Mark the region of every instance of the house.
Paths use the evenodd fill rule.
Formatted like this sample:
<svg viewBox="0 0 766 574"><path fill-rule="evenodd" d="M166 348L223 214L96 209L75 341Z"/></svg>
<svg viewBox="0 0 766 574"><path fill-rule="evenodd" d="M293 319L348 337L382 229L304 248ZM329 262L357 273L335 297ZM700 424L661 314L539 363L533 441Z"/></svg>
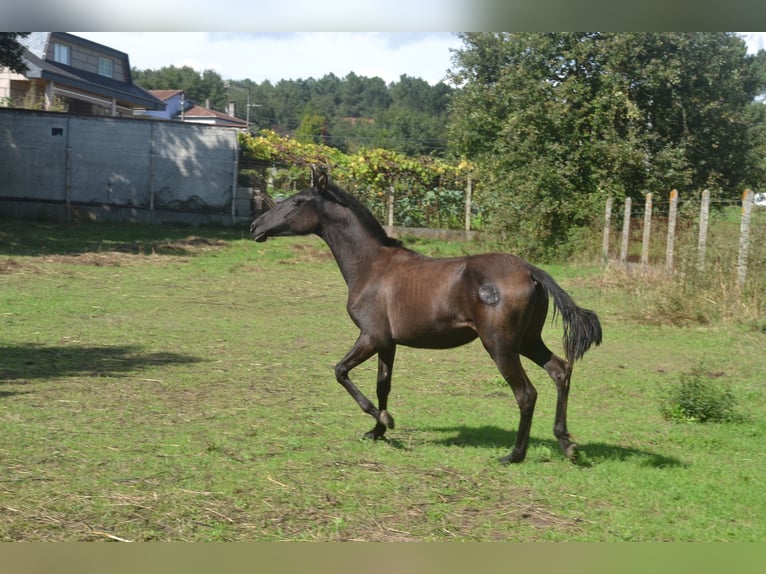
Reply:
<svg viewBox="0 0 766 574"><path fill-rule="evenodd" d="M19 41L25 48L23 59L29 69L23 74L16 74L7 69L0 69L0 102L9 100L14 105L21 106L23 102L39 98L43 109L64 110L75 114L130 117L143 115L144 111L157 111L165 109L163 102L132 82L131 69L127 54L71 34L62 32L34 32Z"/></svg>
<svg viewBox="0 0 766 574"><path fill-rule="evenodd" d="M161 111L147 111L146 116L192 123L200 123L245 130L247 129L247 122L234 116L233 101L227 114L210 109L207 101L204 107L198 105L193 101L186 98L183 90L149 90L152 95L165 103L165 109Z"/></svg>
<svg viewBox="0 0 766 574"><path fill-rule="evenodd" d="M182 120L187 122L208 124L245 130L248 127L246 121L228 114L221 113L211 109L197 105L193 105L192 107L184 111Z"/></svg>
<svg viewBox="0 0 766 574"><path fill-rule="evenodd" d="M185 98L185 93L181 90L149 90L150 94L164 103L166 105L160 110L148 110L144 115L154 118L170 120L176 117L180 119L181 112L185 108L189 109L194 103Z"/></svg>

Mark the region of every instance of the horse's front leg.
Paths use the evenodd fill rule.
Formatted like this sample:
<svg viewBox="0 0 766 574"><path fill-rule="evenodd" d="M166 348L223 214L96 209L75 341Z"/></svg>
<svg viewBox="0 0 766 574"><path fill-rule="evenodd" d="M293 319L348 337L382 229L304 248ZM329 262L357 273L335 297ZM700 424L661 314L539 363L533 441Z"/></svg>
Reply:
<svg viewBox="0 0 766 574"><path fill-rule="evenodd" d="M373 429L365 434L365 438L376 440L382 438L387 428L394 429L394 422L393 418L387 410L387 403L388 397L391 387L391 382L392 372L396 349L395 343L389 347L378 351L378 363L377 386L376 388L378 401L379 415L378 421Z"/></svg>
<svg viewBox="0 0 766 574"><path fill-rule="evenodd" d="M372 416L378 424L393 429L393 420L385 410L381 411L353 384L348 375L351 370L368 359L379 350L370 336L362 332L352 348L335 367L335 373L337 381L349 392L359 405L362 410Z"/></svg>

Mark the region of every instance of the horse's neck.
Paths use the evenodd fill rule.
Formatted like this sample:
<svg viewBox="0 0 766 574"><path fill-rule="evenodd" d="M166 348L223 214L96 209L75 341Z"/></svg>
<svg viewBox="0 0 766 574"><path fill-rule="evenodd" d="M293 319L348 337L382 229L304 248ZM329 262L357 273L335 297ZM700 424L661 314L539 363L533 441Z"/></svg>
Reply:
<svg viewBox="0 0 766 574"><path fill-rule="evenodd" d="M322 237L330 248L348 286L352 289L357 282L368 276L370 270L383 254L386 247L370 232L366 229L357 220L350 220L348 224L338 225L333 225L323 229Z"/></svg>

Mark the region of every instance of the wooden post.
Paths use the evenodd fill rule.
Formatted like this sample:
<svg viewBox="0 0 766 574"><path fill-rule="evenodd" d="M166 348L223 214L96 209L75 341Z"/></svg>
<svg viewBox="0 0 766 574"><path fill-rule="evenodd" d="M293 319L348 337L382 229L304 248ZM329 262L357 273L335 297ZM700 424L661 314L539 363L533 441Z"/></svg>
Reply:
<svg viewBox="0 0 766 574"><path fill-rule="evenodd" d="M470 175L468 175L467 180L465 200L465 231L468 232L471 230L471 216L472 194L472 179Z"/></svg>
<svg viewBox="0 0 766 574"><path fill-rule="evenodd" d="M668 229L666 255L666 260L665 264L667 272L672 272L673 266L674 245L675 237L675 230L677 217L678 197L678 193L675 189L670 192L670 207L668 223Z"/></svg>
<svg viewBox="0 0 766 574"><path fill-rule="evenodd" d="M614 199L612 196L607 198L605 211L603 235L602 254L602 261L606 264L609 260L609 245L610 229L611 215Z"/></svg>
<svg viewBox="0 0 766 574"><path fill-rule="evenodd" d="M66 221L71 221L72 217L71 201L72 187L72 148L67 144L65 155L65 195L66 217Z"/></svg>
<svg viewBox="0 0 766 574"><path fill-rule="evenodd" d="M710 193L707 189L702 192L701 202L699 228L698 247L698 266L699 270L704 270L705 264L707 232L708 229L709 215Z"/></svg>
<svg viewBox="0 0 766 574"><path fill-rule="evenodd" d="M737 284L741 290L745 285L747 269L747 259L749 240L750 222L754 198L754 194L751 189L747 189L743 192L742 199L742 215L740 229L740 241L737 268Z"/></svg>
<svg viewBox="0 0 766 574"><path fill-rule="evenodd" d="M630 197L626 197L625 201L624 214L621 248L620 251L620 258L619 260L621 264L626 264L627 260L630 229L631 207L632 201Z"/></svg>
<svg viewBox="0 0 766 574"><path fill-rule="evenodd" d="M234 142L233 149L233 168L232 187L231 210L231 221L232 225L236 223L236 201L238 177L238 157L239 159L238 140L235 133L233 136Z"/></svg>
<svg viewBox="0 0 766 574"><path fill-rule="evenodd" d="M644 221L642 241L642 248L641 263L644 268L648 267L649 259L649 252L650 236L652 213L652 193L646 193Z"/></svg>
<svg viewBox="0 0 766 574"><path fill-rule="evenodd" d="M70 143L70 135L71 131L70 126L70 121L71 115L67 114L66 125L65 129L66 137L65 162L64 194L65 198L65 212L66 221L68 222L72 220L71 198L72 192L72 149Z"/></svg>
<svg viewBox="0 0 766 574"><path fill-rule="evenodd" d="M150 214L153 218L155 199L156 175L156 168L155 141L156 136L155 131L155 126L157 122L151 122L150 135L150 152L149 175L149 208Z"/></svg>
<svg viewBox="0 0 766 574"><path fill-rule="evenodd" d="M394 223L394 186L393 184L389 186L389 191L387 199L387 223L388 227L393 227Z"/></svg>

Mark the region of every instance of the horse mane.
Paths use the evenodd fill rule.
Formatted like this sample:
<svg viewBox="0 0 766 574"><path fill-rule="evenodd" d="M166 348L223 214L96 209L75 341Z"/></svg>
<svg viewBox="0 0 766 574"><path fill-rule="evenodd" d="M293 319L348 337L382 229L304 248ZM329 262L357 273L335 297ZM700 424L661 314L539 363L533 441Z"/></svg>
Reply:
<svg viewBox="0 0 766 574"><path fill-rule="evenodd" d="M402 247L403 243L398 239L390 237L377 219L369 209L359 200L351 194L329 181L327 185L329 192L325 196L336 203L345 207L359 220L363 227L372 233L373 236L386 246L397 247Z"/></svg>

